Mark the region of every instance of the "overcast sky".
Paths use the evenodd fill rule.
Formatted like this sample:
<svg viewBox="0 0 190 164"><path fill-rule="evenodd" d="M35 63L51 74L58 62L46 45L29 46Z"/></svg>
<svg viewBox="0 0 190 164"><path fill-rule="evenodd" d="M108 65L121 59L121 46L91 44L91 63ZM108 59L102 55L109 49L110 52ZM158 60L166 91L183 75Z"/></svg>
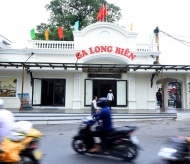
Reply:
<svg viewBox="0 0 190 164"><path fill-rule="evenodd" d="M153 31L157 25L161 30L173 36L190 42L190 25L189 21L190 15L190 10L189 8L190 4L190 0L106 0L110 3L113 3L121 8L121 12L123 16L121 20L118 24L125 27L129 32L131 21L133 25L133 31L138 33L138 43L151 43L150 36L151 34L153 37ZM49 14L45 8L45 4L49 4L50 0L0 0L0 34L12 41L12 48L25 48L27 44L27 40L30 40L30 30L38 25L43 22L46 24L49 18ZM160 45L160 50L162 53L160 56L160 62L163 64L190 64L190 47L186 46L167 36L160 32L160 37L159 41Z"/></svg>

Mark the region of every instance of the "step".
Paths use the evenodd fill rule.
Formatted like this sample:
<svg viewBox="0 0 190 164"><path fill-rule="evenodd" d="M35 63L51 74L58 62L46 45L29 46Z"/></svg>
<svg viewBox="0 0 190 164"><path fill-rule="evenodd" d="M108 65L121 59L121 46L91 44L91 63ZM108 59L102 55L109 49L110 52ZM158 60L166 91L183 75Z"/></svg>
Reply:
<svg viewBox="0 0 190 164"><path fill-rule="evenodd" d="M80 117L84 117L89 115L91 114L80 114L74 113L76 114L71 114L55 113L14 113L14 116L19 117L17 116L22 117L71 117L75 116ZM112 114L112 116L177 116L177 113L128 113L126 114Z"/></svg>
<svg viewBox="0 0 190 164"><path fill-rule="evenodd" d="M50 122L54 121L55 122L74 121L78 121L85 117L89 115L90 114L58 114L53 113L49 114L39 113L18 113L14 113L16 121L20 121L22 120L34 122ZM142 120L167 119L177 119L177 113L132 113L128 114L112 114L112 118L114 121L125 120L123 121L132 120Z"/></svg>

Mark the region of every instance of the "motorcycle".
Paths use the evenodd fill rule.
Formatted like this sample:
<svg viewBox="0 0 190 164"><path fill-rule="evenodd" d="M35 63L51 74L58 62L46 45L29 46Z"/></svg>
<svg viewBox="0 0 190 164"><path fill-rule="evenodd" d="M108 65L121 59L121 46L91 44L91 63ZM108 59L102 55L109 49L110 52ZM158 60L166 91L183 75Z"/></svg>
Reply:
<svg viewBox="0 0 190 164"><path fill-rule="evenodd" d="M159 150L158 155L160 158L159 164L190 164L190 144L183 138L170 138L170 145L166 147L163 147Z"/></svg>
<svg viewBox="0 0 190 164"><path fill-rule="evenodd" d="M126 161L131 161L135 159L138 156L140 147L139 145L139 141L135 135L135 131L137 130L137 126L126 126L122 127L114 128L114 130L110 132L106 138L106 142L109 147L110 148L105 147L100 142L99 145L102 148L101 151L92 154L95 154L103 156L111 156L124 159ZM98 123L98 127L97 125L93 130L92 125L90 125L90 122L95 122L95 120L90 116L85 117L87 118L82 119L82 123L79 128L79 131L77 135L73 137L72 144L73 149L79 154L84 154L88 153L92 153L88 152L88 146L86 140L86 136L93 132L95 130L97 130L100 123Z"/></svg>
<svg viewBox="0 0 190 164"><path fill-rule="evenodd" d="M11 134L11 135L6 138L0 145L0 164L4 164L8 163L15 164L40 164L41 159L42 157L42 153L39 149L39 145L40 139L42 136L42 134L36 129L32 128L32 124L28 122L24 121L19 121L21 122L17 122L18 126L16 125L14 130ZM24 131L22 125L25 124L25 128L27 127L28 129L26 133L26 128ZM26 126L29 125L28 127Z"/></svg>

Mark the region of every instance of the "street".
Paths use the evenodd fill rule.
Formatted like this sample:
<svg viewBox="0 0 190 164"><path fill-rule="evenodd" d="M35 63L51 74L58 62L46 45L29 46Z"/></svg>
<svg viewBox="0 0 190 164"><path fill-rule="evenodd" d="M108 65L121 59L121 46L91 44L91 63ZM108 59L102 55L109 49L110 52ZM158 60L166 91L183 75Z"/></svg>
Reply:
<svg viewBox="0 0 190 164"><path fill-rule="evenodd" d="M66 124L52 125L34 125L34 127L41 131L45 136L41 141L40 148L43 152L45 154L42 161L42 164L90 164L88 163L95 164L112 164L116 163L119 164L125 162L121 159L111 157L107 157L95 155L79 155L75 153L71 146L72 137L78 132L78 128L80 123L64 123ZM138 137L141 146L144 150L140 152L138 158L132 163L137 164L150 164L156 161L158 158L157 154L161 146L164 146L169 137L182 136L188 136L190 133L190 123L188 119L179 121L170 120L148 121L139 121L135 122L131 121L127 122L115 122L113 123L115 127L123 126L128 125L134 125L140 127L136 132L136 136Z"/></svg>

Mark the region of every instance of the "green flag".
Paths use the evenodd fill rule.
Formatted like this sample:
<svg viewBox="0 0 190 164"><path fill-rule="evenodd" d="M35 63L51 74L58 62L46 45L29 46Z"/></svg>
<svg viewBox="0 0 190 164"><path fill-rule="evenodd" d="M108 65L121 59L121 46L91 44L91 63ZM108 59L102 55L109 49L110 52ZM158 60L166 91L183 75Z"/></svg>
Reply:
<svg viewBox="0 0 190 164"><path fill-rule="evenodd" d="M31 35L31 39L35 39L35 32L34 28L30 31Z"/></svg>

